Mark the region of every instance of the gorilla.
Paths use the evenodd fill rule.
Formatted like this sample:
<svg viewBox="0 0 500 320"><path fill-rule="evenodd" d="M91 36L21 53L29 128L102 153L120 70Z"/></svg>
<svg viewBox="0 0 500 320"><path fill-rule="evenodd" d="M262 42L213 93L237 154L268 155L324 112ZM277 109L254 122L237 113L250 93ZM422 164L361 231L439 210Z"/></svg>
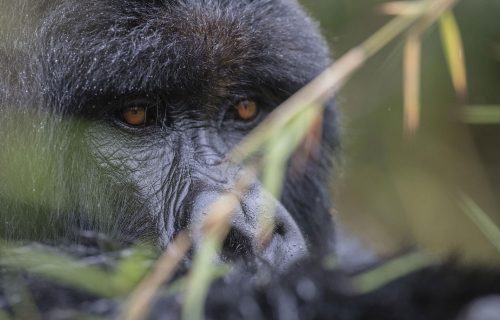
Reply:
<svg viewBox="0 0 500 320"><path fill-rule="evenodd" d="M199 227L206 218L210 205L222 195L232 192L238 199L228 235L224 242L219 258L226 262L242 262L249 267L256 264L258 270L271 269L271 277L249 277L245 271L214 284L206 309L206 318L365 319L373 315L381 319L445 319L454 317L475 298L500 292L500 274L484 270L462 270L451 265L437 266L416 273L370 295L356 295L349 290L349 278L340 271L324 270L319 263L308 263L333 252L335 244L328 182L334 173L335 155L339 154L338 122L333 100L325 106L318 147L304 157L298 170L291 160L287 165L282 195L275 199L263 187L257 174L243 191L234 190L237 181L248 169L228 157L229 152L274 109L325 69L331 62L326 44L313 23L294 0L22 0L13 2L4 0L1 4L0 20L5 27L0 33L0 147L0 234L2 240L43 243L58 250L75 247L74 256L102 255L100 241L103 236L124 247L139 242L146 242L164 250L182 230L190 230L196 248L200 243ZM65 307L89 311L100 298L27 274L27 284L43 317L55 318L53 311ZM179 300L175 298L158 298L150 315L154 318L178 318ZM259 238L259 217L270 202L275 213L275 227L264 245ZM10 312L14 306L0 292L0 308ZM116 310L111 307L103 315L112 316ZM0 277L5 285L10 280L5 275ZM189 269L191 253L184 262Z"/></svg>
<svg viewBox="0 0 500 320"><path fill-rule="evenodd" d="M4 197L2 234L9 239L27 239L41 241L74 238L78 230L101 232L121 241L149 241L164 249L179 231L199 224L213 200L232 189L243 167L227 158L229 151L273 109L313 78L329 64L328 51L314 25L292 1L45 1L23 5L3 4L13 10L26 10L34 29L27 31L23 21L15 33L27 35L25 39L4 40L2 54L2 104L8 113L27 113L35 117L35 136L47 139L41 146L32 145L34 158L23 161L22 168L7 168L25 172L30 183L31 169L41 162L50 162L38 174L51 180L35 179L35 193L43 195L42 203L31 203L21 210L19 201L12 202L12 195ZM300 174L288 173L281 199L272 199L257 178L240 194L231 229L223 250L224 259L257 253L257 222L264 203L271 201L277 217L271 241L258 253L262 259L273 265L287 265L309 252L326 250L332 245L329 218L330 202L326 186L331 166L330 153L338 147L334 112L332 103L327 109L321 149L311 155ZM9 193L17 179L11 177L3 186L4 195ZM6 124L1 136L12 137L15 130ZM45 152L38 150L52 147L61 149ZM12 163L8 153L3 163ZM16 148L27 143L16 141ZM33 224L33 216L41 220ZM31 140L30 132L23 135Z"/></svg>

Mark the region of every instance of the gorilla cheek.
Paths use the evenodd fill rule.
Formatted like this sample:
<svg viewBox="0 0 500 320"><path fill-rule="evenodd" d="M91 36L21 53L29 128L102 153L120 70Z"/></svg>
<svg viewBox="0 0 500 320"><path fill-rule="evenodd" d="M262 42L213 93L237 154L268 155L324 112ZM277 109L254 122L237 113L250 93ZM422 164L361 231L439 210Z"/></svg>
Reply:
<svg viewBox="0 0 500 320"><path fill-rule="evenodd" d="M187 184L186 180L175 177L176 173L181 175L181 170L176 166L175 153L171 147L172 143L166 137L162 137L161 143L150 143L154 139L148 135L140 136L135 136L104 126L99 125L88 128L85 139L99 176L103 177L98 186L90 190L91 198L100 199L101 206L106 211L90 212L86 214L105 216L126 228L132 237L137 240L146 238L162 247L171 240L174 233L172 219L164 219L164 217L171 217L178 207ZM110 213L118 212L118 217L110 217Z"/></svg>

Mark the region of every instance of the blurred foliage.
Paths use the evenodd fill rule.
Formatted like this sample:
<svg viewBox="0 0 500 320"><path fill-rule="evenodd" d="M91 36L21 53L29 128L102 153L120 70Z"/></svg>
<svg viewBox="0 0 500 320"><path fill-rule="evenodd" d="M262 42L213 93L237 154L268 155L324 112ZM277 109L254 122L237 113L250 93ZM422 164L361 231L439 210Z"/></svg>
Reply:
<svg viewBox="0 0 500 320"><path fill-rule="evenodd" d="M55 280L59 283L79 288L87 292L95 294L103 297L114 297L128 294L138 283L150 268L153 260L153 251L144 247L127 250L120 252L119 262L113 269L109 271L102 268L90 266L69 256L64 255L60 252L46 247L38 246L13 247L4 245L0 249L1 258L0 266L7 267L18 268L43 277L45 279Z"/></svg>
<svg viewBox="0 0 500 320"><path fill-rule="evenodd" d="M421 126L413 137L403 135L403 80L402 67L403 39L386 48L366 65L341 92L337 98L339 108L343 114L345 154L342 180L337 183L336 196L339 215L346 225L380 252L388 254L413 241L435 253L446 253L452 250L470 260L487 262L500 261L498 252L465 213L462 206L461 193L467 194L498 226L500 219L498 195L500 191L500 150L497 146L500 135L499 117L483 120L489 116L475 109L473 105L492 105L488 112L495 115L495 105L500 105L500 61L499 57L500 29L500 1L468 0L460 2L454 10L463 40L468 78L467 112L483 118L482 125L467 125L460 121L463 107L455 97L438 29L435 25L424 35L421 77ZM331 45L335 59L370 35L390 18L380 13L379 6L385 1L373 0L362 1L342 0L303 0L302 2L312 15L320 21L320 26Z"/></svg>

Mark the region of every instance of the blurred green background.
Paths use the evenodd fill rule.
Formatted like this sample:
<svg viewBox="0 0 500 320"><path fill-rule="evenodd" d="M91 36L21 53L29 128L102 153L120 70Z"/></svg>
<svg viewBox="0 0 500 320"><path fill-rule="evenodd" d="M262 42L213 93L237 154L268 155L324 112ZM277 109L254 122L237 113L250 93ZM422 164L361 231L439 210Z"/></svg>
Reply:
<svg viewBox="0 0 500 320"><path fill-rule="evenodd" d="M475 202L496 224L500 224L500 132L500 125L492 117L490 123L478 125L468 124L461 121L460 113L463 107L486 105L500 108L500 0L464 0L454 9L463 38L468 76L469 94L465 104L459 104L454 94L437 26L433 26L426 34L422 56L422 95L421 126L414 137L404 135L402 90L403 86L402 63L404 37L386 48L361 69L341 91L337 99L343 117L345 153L341 178L337 178L335 192L338 213L344 224L380 253L389 255L402 247L415 243L438 254L445 255L454 252L469 261L500 262L500 255L494 244L488 240L467 215L463 207L464 194ZM391 18L380 13L379 6L384 1L374 0L302 0L303 5L317 20L333 51L333 57L337 58L367 38Z"/></svg>

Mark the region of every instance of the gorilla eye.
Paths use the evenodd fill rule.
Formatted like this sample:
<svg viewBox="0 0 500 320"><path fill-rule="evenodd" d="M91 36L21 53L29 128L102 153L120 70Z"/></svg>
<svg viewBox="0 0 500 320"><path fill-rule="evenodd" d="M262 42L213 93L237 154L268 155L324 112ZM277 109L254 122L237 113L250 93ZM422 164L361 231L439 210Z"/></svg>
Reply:
<svg viewBox="0 0 500 320"><path fill-rule="evenodd" d="M249 100L242 100L244 101L240 101L237 105L235 105L237 120L246 121L250 121L254 119L255 119L259 112L259 108L256 102Z"/></svg>
<svg viewBox="0 0 500 320"><path fill-rule="evenodd" d="M147 115L146 108L142 106L132 106L134 107L129 107L125 109L122 111L122 115L123 121L129 125L134 126L144 126L146 123L148 119L147 120Z"/></svg>

